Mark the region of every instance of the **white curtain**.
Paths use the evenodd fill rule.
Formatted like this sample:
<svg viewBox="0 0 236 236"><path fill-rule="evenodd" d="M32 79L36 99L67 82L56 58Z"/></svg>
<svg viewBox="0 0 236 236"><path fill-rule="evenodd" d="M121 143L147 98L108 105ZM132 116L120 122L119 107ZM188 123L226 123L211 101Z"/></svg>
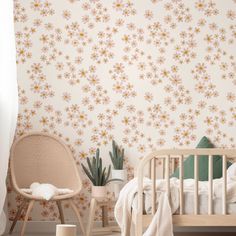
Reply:
<svg viewBox="0 0 236 236"><path fill-rule="evenodd" d="M6 197L6 180L8 168L8 164L10 147L12 143L14 135L16 124L17 119L18 103L17 84L16 73L15 42L13 12L13 0L0 0L0 236L4 233L7 221L7 212L4 212L4 204Z"/></svg>

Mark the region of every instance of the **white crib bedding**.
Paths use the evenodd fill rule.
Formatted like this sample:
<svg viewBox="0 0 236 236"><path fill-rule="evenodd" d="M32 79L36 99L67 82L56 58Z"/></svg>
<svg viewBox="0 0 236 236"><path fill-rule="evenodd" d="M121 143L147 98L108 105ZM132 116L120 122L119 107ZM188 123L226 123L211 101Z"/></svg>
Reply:
<svg viewBox="0 0 236 236"><path fill-rule="evenodd" d="M184 192L184 214L193 214L194 212L194 193L192 192ZM199 194L199 214L208 214L208 194L204 192ZM144 195L144 204L145 214L151 214L152 207L151 206L151 197L150 192L146 192ZM222 198L218 197L213 199L213 214L222 214ZM236 214L236 202L229 202L231 203L227 203L227 214ZM137 209L137 195L136 195L133 201L132 207L133 209ZM178 209L175 213L176 214L180 213ZM158 204L157 202L157 206L158 208Z"/></svg>
<svg viewBox="0 0 236 236"><path fill-rule="evenodd" d="M184 213L187 214L193 214L194 212L194 194L191 192L186 192L184 195ZM208 214L208 194L204 193L203 193L199 195L199 214ZM213 200L213 214L222 214L222 198L221 198L218 197ZM227 204L227 214L236 214L236 202L230 202L228 203ZM176 214L178 213L177 211Z"/></svg>

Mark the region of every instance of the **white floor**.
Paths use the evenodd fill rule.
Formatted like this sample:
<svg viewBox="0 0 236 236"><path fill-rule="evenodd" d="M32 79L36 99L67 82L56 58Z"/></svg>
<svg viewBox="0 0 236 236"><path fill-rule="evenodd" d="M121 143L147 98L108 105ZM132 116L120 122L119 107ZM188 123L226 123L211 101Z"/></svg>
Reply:
<svg viewBox="0 0 236 236"><path fill-rule="evenodd" d="M181 231L177 229L174 230L178 231L174 233L174 236L235 236L236 234L236 229L228 228L222 228L216 227L218 228L202 229L198 229L199 232L196 232L196 228L195 230L183 229ZM53 230L56 226L51 222L39 222L38 224L34 222L29 222L26 231L31 232L42 232L40 233L26 233L25 236L43 236L41 235L50 236L55 236L54 230ZM14 233L10 236L19 236L19 233L21 226L22 225L18 224L16 226L15 232L19 232L17 233ZM120 233L114 233L112 234L100 234L100 236L120 236ZM5 236L9 236L11 235L5 234ZM187 231L192 231L191 233Z"/></svg>
<svg viewBox="0 0 236 236"><path fill-rule="evenodd" d="M25 236L42 236L42 234L25 234ZM19 236L19 234L14 234L8 235L8 234L4 236ZM113 234L111 235L105 235L108 236L120 236L120 234ZM47 234L43 234L46 236L54 236L56 235Z"/></svg>
<svg viewBox="0 0 236 236"><path fill-rule="evenodd" d="M210 233L209 232L205 233L202 232L196 233L197 232L193 233L186 232L184 233L175 233L174 236L235 236L236 234L234 233L224 232L216 233L218 232ZM118 233L113 233L115 234L107 235L109 234L104 235L100 234L100 236L120 236L120 234ZM42 234L29 234L26 233L25 236L42 236L42 235ZM19 236L19 233L14 233L10 235L8 234L4 235L6 236ZM47 236L55 236L55 233L54 235L52 234L43 234L43 235L44 235Z"/></svg>

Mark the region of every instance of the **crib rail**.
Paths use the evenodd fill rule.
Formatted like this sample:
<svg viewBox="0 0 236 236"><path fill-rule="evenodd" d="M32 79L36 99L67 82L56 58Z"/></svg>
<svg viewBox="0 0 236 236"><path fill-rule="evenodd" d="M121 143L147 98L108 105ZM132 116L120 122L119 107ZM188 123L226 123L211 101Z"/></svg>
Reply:
<svg viewBox="0 0 236 236"><path fill-rule="evenodd" d="M143 225L142 224L143 202L143 187L144 169L150 164L150 177L152 181L152 214L154 215L156 211L156 184L157 162L157 158L162 160L164 171L163 170L164 175L163 177L166 182L166 191L169 197L170 195L170 169L174 169L173 166L173 162L179 161L179 179L180 183L179 194L180 204L179 211L179 215L185 215L184 210L184 186L183 181L184 171L183 166L184 158L190 155L194 155L194 215L199 215L199 189L198 185L199 181L199 177L198 172L199 168L198 163L198 159L200 155L208 156L208 215L214 215L213 202L213 158L217 155L221 155L223 164L222 167L222 216L227 214L226 202L227 184L226 168L227 170L227 158L231 158L236 159L236 149L166 149L164 150L159 150L153 152L143 159L141 161L138 167L138 213L137 215L139 224Z"/></svg>

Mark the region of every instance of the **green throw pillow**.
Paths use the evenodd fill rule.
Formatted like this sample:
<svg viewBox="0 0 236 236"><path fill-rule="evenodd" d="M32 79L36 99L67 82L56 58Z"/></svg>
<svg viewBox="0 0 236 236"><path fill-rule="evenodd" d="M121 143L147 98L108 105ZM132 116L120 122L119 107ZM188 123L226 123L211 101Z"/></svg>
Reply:
<svg viewBox="0 0 236 236"><path fill-rule="evenodd" d="M200 181L208 181L208 156L202 155L200 155L198 160L199 178ZM184 179L194 179L194 156L190 155L184 162L183 164L184 170ZM220 178L222 177L222 157L220 156L214 156L213 159L213 179ZM197 146L197 148L214 148L214 146L207 137L204 136L200 141ZM179 178L179 168L177 168L173 174L170 176L173 177ZM227 162L227 168L233 163Z"/></svg>

